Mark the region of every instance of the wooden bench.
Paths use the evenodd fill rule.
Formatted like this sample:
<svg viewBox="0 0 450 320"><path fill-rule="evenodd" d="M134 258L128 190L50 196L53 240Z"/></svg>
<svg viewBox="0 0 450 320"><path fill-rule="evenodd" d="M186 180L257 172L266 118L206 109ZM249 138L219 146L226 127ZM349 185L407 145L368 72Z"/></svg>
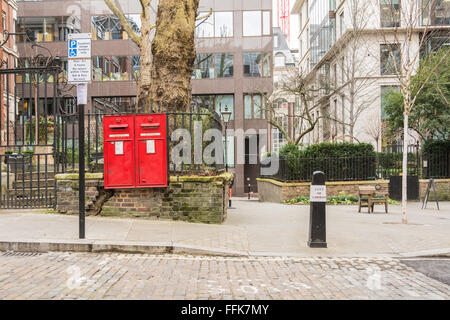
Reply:
<svg viewBox="0 0 450 320"><path fill-rule="evenodd" d="M366 207L368 208L368 213L373 213L375 204L385 204L385 212L388 213L388 194L385 192L377 192L376 187L372 186L360 186L358 191L359 201L359 207L358 212L361 213L361 208Z"/></svg>

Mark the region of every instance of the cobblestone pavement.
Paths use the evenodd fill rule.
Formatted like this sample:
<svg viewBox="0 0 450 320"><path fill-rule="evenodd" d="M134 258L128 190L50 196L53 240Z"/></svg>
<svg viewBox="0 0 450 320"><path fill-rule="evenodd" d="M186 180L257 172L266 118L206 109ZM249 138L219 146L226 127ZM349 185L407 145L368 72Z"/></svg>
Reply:
<svg viewBox="0 0 450 320"><path fill-rule="evenodd" d="M167 255L97 254L69 253L25 254L7 252L0 254L0 299L252 299L450 299L450 287L413 270L395 259L382 258L236 258Z"/></svg>

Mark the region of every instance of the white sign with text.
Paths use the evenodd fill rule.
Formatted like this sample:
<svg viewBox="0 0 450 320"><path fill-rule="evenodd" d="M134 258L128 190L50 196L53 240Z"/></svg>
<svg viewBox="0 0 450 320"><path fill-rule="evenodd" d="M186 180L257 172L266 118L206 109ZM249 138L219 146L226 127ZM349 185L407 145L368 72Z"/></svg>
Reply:
<svg viewBox="0 0 450 320"><path fill-rule="evenodd" d="M324 185L312 185L310 191L310 201L313 202L326 202L327 200L326 190L326 186Z"/></svg>
<svg viewBox="0 0 450 320"><path fill-rule="evenodd" d="M68 82L72 84L90 83L92 78L92 63L91 59L92 49L91 50L92 34L90 33L81 33L79 34L69 34L68 39Z"/></svg>

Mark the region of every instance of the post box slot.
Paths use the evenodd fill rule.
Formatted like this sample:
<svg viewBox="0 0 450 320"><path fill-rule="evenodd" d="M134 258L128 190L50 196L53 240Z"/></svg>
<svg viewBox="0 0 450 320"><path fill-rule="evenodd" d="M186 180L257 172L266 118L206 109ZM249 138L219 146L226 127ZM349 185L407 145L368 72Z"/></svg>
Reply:
<svg viewBox="0 0 450 320"><path fill-rule="evenodd" d="M109 125L109 128L112 129L125 129L129 127L128 124L122 124L120 125Z"/></svg>
<svg viewBox="0 0 450 320"><path fill-rule="evenodd" d="M160 124L158 123L154 124L141 124L141 127L145 129L148 128L159 128L160 126Z"/></svg>

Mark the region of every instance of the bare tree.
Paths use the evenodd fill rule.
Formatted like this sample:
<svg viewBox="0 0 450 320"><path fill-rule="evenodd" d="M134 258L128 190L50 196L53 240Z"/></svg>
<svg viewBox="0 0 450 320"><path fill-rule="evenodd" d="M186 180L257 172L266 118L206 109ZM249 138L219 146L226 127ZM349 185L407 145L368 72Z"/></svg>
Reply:
<svg viewBox="0 0 450 320"><path fill-rule="evenodd" d="M422 90L429 82L433 74L445 59L448 52L431 68L429 76L424 77L419 85L417 90L413 90L412 79L418 67L422 53L426 53L428 49L427 47L430 39L437 35L442 35L442 27L438 27L432 26L432 20L425 24L421 19L432 16L432 10L437 10L434 0L425 0L421 1L413 0L403 0L401 6L397 6L394 2L386 0L387 6L383 9L386 14L385 19L392 19L390 27L377 29L378 35L383 42L388 56L387 62L384 67L390 70L393 76L397 79L403 99L404 115L403 140L402 191L402 223L408 224L407 211L407 184L408 160L407 162L409 120L409 116L412 110L415 106L416 101ZM444 39L448 37L448 28L444 28ZM449 8L443 7L447 12ZM444 15L448 17L449 11Z"/></svg>
<svg viewBox="0 0 450 320"><path fill-rule="evenodd" d="M366 124L364 127L363 132L371 138L376 146L377 146L377 150L380 151L378 148L381 138L382 140L383 134L383 130L385 127L378 113L372 113L366 120Z"/></svg>
<svg viewBox="0 0 450 320"><path fill-rule="evenodd" d="M278 129L281 134L285 137L289 144L299 145L306 136L312 132L318 125L320 120L325 118L323 115L317 116L317 111L320 111L320 106L317 102L318 97L321 90L317 85L311 85L309 80L302 71L295 71L285 75L284 79L280 82L277 90L270 94L260 92L263 98L262 105L258 107L266 113L268 123L273 127ZM293 113L287 114L280 112L280 102L286 97L291 97L299 102L298 108L294 108ZM283 117L287 117L292 124L292 131L297 134L290 135L283 124Z"/></svg>
<svg viewBox="0 0 450 320"><path fill-rule="evenodd" d="M114 0L104 0L108 7L118 18L122 27L126 31L130 38L140 49L141 62L140 83L138 90L138 102L139 108L148 111L152 103L166 103L171 107L191 104L191 80L193 64L196 56L195 41L195 35L196 21L205 19L211 12L207 16L198 17L197 12L200 0L159 0L155 23L151 21L152 0L140 0L141 8L141 35L135 32L126 16ZM154 35L151 30L155 30Z"/></svg>

